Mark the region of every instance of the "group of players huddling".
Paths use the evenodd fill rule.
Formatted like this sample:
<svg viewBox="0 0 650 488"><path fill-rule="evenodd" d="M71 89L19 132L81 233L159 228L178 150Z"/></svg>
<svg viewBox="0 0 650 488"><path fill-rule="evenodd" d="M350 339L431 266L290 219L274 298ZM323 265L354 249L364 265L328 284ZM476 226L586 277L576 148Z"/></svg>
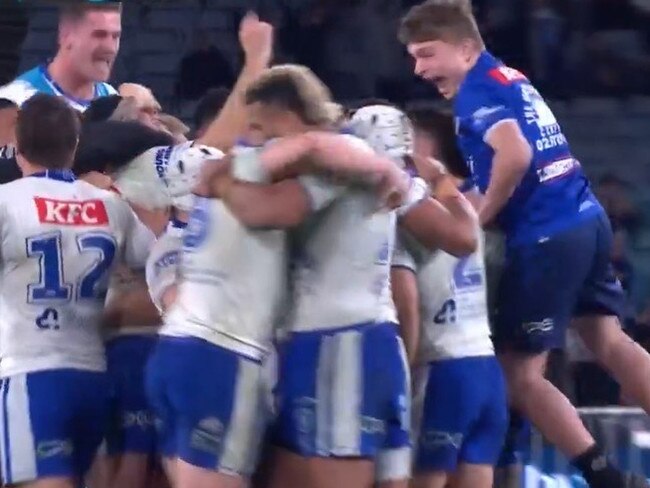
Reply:
<svg viewBox="0 0 650 488"><path fill-rule="evenodd" d="M622 333L618 319L623 294L608 262L612 236L606 217L547 104L522 73L503 65L486 50L467 0L431 0L411 9L401 22L399 36L415 62L415 71L453 102L453 116L426 108L407 114L388 104L368 103L345 115L321 82L305 66L271 66L273 28L250 13L238 32L246 63L230 95L210 125L193 141L183 141L106 84L120 42L120 4L78 5L62 9L56 58L0 89L0 96L19 104L15 146L22 178L0 186L1 283L0 300L0 470L4 485L52 488L154 487L203 488L240 487L492 487L496 461L508 457L520 418L527 419L566 455L593 488L645 487L645 479L618 471L595 442L566 398L543 377L549 350L561 346L569 322L629 396L650 412L650 356ZM490 271L490 307L486 289L486 250Z"/></svg>

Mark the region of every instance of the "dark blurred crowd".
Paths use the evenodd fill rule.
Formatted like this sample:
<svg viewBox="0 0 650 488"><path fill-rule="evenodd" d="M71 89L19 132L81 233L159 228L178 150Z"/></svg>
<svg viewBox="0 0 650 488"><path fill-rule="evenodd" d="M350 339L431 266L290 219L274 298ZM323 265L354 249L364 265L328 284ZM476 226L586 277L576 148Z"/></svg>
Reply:
<svg viewBox="0 0 650 488"><path fill-rule="evenodd" d="M475 11L489 48L508 64L521 70L533 78L545 95L556 98L569 98L575 95L622 96L629 94L650 94L650 85L647 81L650 70L650 0L472 0ZM410 62L395 36L398 19L417 0L259 0L250 4L276 26L279 33L280 61L291 61L308 65L325 80L339 100L354 100L372 97L380 97L399 102L437 95L433 89L411 75ZM217 47L210 44L207 37L198 32L195 49L184 58L179 74L179 93L184 98L195 99L210 86L229 85L234 81L233 72ZM208 70L206 60L218 69Z"/></svg>

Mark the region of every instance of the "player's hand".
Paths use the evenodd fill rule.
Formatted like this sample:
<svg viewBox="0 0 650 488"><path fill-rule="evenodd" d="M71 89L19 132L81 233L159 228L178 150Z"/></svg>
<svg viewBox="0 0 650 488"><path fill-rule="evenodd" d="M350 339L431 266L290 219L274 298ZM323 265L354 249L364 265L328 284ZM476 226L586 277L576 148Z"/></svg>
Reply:
<svg viewBox="0 0 650 488"><path fill-rule="evenodd" d="M410 178L408 174L400 169L395 165L391 163L390 170L384 174L378 186L379 196L382 208L390 209L391 210L397 208L402 205L405 200L410 187Z"/></svg>
<svg viewBox="0 0 650 488"><path fill-rule="evenodd" d="M418 155L412 154L411 158L415 166L420 177L424 179L428 183L434 185L439 179L448 174L446 169L442 162L434 158L423 157Z"/></svg>
<svg viewBox="0 0 650 488"><path fill-rule="evenodd" d="M227 156L217 161L207 161L202 165L197 182L193 190L194 194L205 197L212 198L216 197L214 187L220 175L229 174L231 165L230 165L232 156Z"/></svg>
<svg viewBox="0 0 650 488"><path fill-rule="evenodd" d="M240 44L245 54L245 59L247 63L253 62L268 66L271 60L273 52L273 26L266 22L260 21L259 17L253 12L248 12L242 20L239 29L239 38Z"/></svg>

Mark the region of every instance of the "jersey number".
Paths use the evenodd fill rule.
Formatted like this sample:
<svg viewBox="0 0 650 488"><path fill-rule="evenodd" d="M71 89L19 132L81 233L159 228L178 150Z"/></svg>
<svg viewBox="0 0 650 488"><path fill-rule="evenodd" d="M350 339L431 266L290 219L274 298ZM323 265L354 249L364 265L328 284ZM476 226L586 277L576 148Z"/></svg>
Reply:
<svg viewBox="0 0 650 488"><path fill-rule="evenodd" d="M28 257L38 259L40 282L28 285L27 296L28 303L37 303L43 301L70 301L74 290L76 300L89 299L103 299L106 295L107 287L105 283L101 283L112 264L116 253L116 243L110 235L103 233L91 232L78 235L76 239L78 249L80 253L93 253L96 257L92 265L87 268L77 281L76 286L65 281L61 239L61 232L54 232L32 237L26 239L26 251Z"/></svg>
<svg viewBox="0 0 650 488"><path fill-rule="evenodd" d="M467 269L470 263L469 258L462 258L457 264L454 269L453 277L455 289L457 291L469 288L480 286L484 280L480 270L472 269ZM440 309L433 318L433 322L438 325L456 322L456 301L453 299L448 299L443 304Z"/></svg>

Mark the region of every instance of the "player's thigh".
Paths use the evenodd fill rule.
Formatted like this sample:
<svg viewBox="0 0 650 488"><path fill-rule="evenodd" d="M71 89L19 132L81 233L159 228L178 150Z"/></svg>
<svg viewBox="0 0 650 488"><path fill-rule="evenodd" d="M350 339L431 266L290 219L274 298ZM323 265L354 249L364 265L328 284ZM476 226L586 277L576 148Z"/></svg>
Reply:
<svg viewBox="0 0 650 488"><path fill-rule="evenodd" d="M432 471L434 472L419 473L415 474L410 484L410 488L445 488L448 486L449 474L445 471Z"/></svg>
<svg viewBox="0 0 650 488"><path fill-rule="evenodd" d="M65 477L51 477L53 478L48 478L20 484L20 488L77 488L77 483L70 479Z"/></svg>
<svg viewBox="0 0 650 488"><path fill-rule="evenodd" d="M454 488L493 488L494 472L494 466L490 465L486 465L462 463L458 467L458 471L454 474L451 486Z"/></svg>
<svg viewBox="0 0 650 488"><path fill-rule="evenodd" d="M499 350L511 350L528 353L537 353L563 346L565 333L578 299L578 295L590 271L597 245L595 230L587 223L538 242L518 246L508 250L505 264L498 291L494 330L495 344Z"/></svg>
<svg viewBox="0 0 650 488"><path fill-rule="evenodd" d="M178 458L186 463L205 470L239 475L246 478L251 475L258 457L261 442L268 419L262 363L198 339L186 338L161 339L161 345L168 347L175 367L167 384L167 393L174 424L174 433ZM180 484L180 470L176 476Z"/></svg>
<svg viewBox="0 0 650 488"><path fill-rule="evenodd" d="M374 464L372 460L360 458L341 458L307 457L294 453L282 448L276 448L274 452L273 461L274 466L271 477L270 488L339 488L344 486L357 487L367 487L372 486L374 478Z"/></svg>
<svg viewBox="0 0 650 488"><path fill-rule="evenodd" d="M176 466L176 483L174 488L246 488L247 483L244 479L237 475L214 471L201 468L179 459Z"/></svg>
<svg viewBox="0 0 650 488"><path fill-rule="evenodd" d="M613 242L613 233L608 218L603 215L591 222L596 244L591 267L580 289L574 311L574 316L578 317L593 316L619 316L623 313L625 305L625 294L619 281L615 275L611 260L611 250Z"/></svg>
<svg viewBox="0 0 650 488"><path fill-rule="evenodd" d="M154 467L150 465L150 456L145 454L126 453L121 455L116 459L115 466L115 470L112 477L112 486L116 488L146 488L149 480L149 476Z"/></svg>
<svg viewBox="0 0 650 488"><path fill-rule="evenodd" d="M107 416L108 388L105 374L68 369L13 375L2 380L1 391L0 425L3 426L0 438L0 458L2 462L0 469L5 484L15 484L51 478L83 479L91 464L103 436Z"/></svg>
<svg viewBox="0 0 650 488"><path fill-rule="evenodd" d="M383 446L385 432L390 431L396 447L409 446L409 404L410 398L408 373L402 346L393 324L362 325L335 330L294 333L282 348L278 388L279 410L275 428L274 443L306 458L321 457L359 457L374 458Z"/></svg>
<svg viewBox="0 0 650 488"><path fill-rule="evenodd" d="M504 445L509 423L505 380L498 361L493 357L487 357L476 363L474 368L476 375L482 379L482 383L476 385L477 395L481 404L480 413L475 419L465 436L459 456L460 462L466 465L487 466L492 467L497 464Z"/></svg>
<svg viewBox="0 0 650 488"><path fill-rule="evenodd" d="M108 373L111 384L112 399L111 420L107 434L107 451L110 456L120 456L124 454L135 454L144 459L156 453L156 436L153 412L146 394L145 377L146 365L156 343L156 336L125 336L113 340L107 346L107 357Z"/></svg>
<svg viewBox="0 0 650 488"><path fill-rule="evenodd" d="M480 416L483 406L482 379L475 370L483 358L463 358L438 361L428 364L428 374L420 376L419 382L415 385L414 416L417 420L414 424L414 438L415 444L414 469L415 475L440 472L454 472L456 468L465 439L471 428Z"/></svg>

